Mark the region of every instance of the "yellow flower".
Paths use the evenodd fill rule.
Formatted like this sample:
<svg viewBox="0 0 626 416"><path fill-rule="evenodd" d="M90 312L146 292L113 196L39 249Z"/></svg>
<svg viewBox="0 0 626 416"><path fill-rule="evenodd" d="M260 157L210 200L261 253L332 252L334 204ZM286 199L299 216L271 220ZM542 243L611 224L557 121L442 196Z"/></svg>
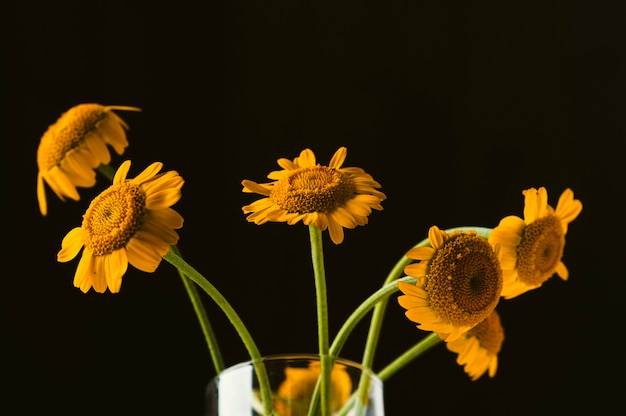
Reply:
<svg viewBox="0 0 626 416"><path fill-rule="evenodd" d="M164 164L157 162L153 163L134 179L126 179L130 166L130 161L126 160L118 169L113 180L113 184L94 199L83 216L82 226L73 229L63 238L62 247L57 256L58 261L66 262L74 258L84 246L84 250L74 277L74 285L86 293L92 286L96 292L102 293L108 288L113 293L119 292L123 275L126 271L129 263L136 268L145 272L154 272L160 263L162 256L168 252L169 246L177 243L179 236L174 230L182 227L183 217L171 208L181 198L181 191L184 181L177 171L159 172Z"/></svg>
<svg viewBox="0 0 626 416"><path fill-rule="evenodd" d="M63 201L67 198L80 200L76 187L92 187L96 181L94 169L101 164L109 164L111 157L107 144L121 155L128 145L125 132L128 126L113 110L141 111L139 108L124 106L104 106L97 104L81 104L71 108L60 116L58 120L50 126L41 138L37 153L38 172L37 181L37 196L41 214L47 216L47 203L44 186L44 182L48 184L54 193Z"/></svg>
<svg viewBox="0 0 626 416"><path fill-rule="evenodd" d="M456 340L446 343L447 349L458 354L457 361L458 364L464 366L464 371L470 376L472 380L476 380L488 371L489 377L494 377L497 371L498 357L499 352L504 339L504 333L498 313L494 310L488 317Z"/></svg>
<svg viewBox="0 0 626 416"><path fill-rule="evenodd" d="M582 209L582 202L573 198L573 190L567 189L561 194L555 211L547 202L548 198L546 189L540 186L539 190L532 188L522 191L525 198L524 213L524 219L514 216L508 216L502 219L492 231L488 241L500 247L499 255L503 270L503 276L505 283L505 287L502 292L502 296L509 299L541 286L544 282L556 273L564 280L568 279L569 273L562 261L568 224L578 216Z"/></svg>
<svg viewBox="0 0 626 416"><path fill-rule="evenodd" d="M433 225L428 232L430 247L419 247L409 250L406 256L417 261L406 266L404 272L408 275L419 279L416 284L398 282L398 287L403 293L398 299L399 304L407 310L405 314L409 320L416 322L419 329L436 332L442 339L448 342L453 341L486 318L494 309L499 301L503 285L502 271L495 251L486 239L479 236L472 230L463 232L458 230L448 233Z"/></svg>
<svg viewBox="0 0 626 416"><path fill-rule="evenodd" d="M314 153L309 149L305 149L293 161L284 158L278 159L277 163L283 170L271 172L267 177L275 182L261 184L248 180L242 181L243 192L256 193L266 197L242 208L247 215L247 220L256 224L262 224L268 221L286 222L291 226L301 220L307 225L313 224L322 231L328 228L331 239L335 244L340 244L344 238L343 228L353 229L358 225L366 225L372 209L382 210L381 202L386 199L385 194L374 188L380 188L380 184L362 169L355 167L341 167L347 155L347 148L341 147L335 153L328 166L317 165Z"/></svg>
<svg viewBox="0 0 626 416"><path fill-rule="evenodd" d="M312 362L308 368L298 368L290 367L285 369L285 379L281 384L277 392L277 396L274 400L274 407L278 415L283 416L307 416L312 396L319 378L321 366L319 362ZM352 389L352 380L342 364L336 363L331 372L331 403L330 405L332 413L340 410L350 397Z"/></svg>

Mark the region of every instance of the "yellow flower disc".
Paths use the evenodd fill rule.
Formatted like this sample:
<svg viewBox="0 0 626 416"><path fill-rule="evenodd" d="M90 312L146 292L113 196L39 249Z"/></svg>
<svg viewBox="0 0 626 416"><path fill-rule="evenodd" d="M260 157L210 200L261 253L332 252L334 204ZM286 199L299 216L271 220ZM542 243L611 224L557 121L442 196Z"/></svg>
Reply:
<svg viewBox="0 0 626 416"><path fill-rule="evenodd" d="M315 212L328 213L341 206L351 199L356 191L356 185L350 177L335 169L324 166L316 166L294 170L275 184L269 196L271 202L290 213L310 213Z"/></svg>
<svg viewBox="0 0 626 416"><path fill-rule="evenodd" d="M495 309L487 318L467 332L467 336L477 338L480 344L481 348L485 349L490 355L496 355L500 352L502 344L504 340L504 331L500 321L500 318Z"/></svg>
<svg viewBox="0 0 626 416"><path fill-rule="evenodd" d="M539 286L552 276L563 255L565 243L565 238L560 219L554 215L550 215L539 219L528 225L523 229L521 241L517 247L518 272L519 279L529 286Z"/></svg>
<svg viewBox="0 0 626 416"><path fill-rule="evenodd" d="M92 251L96 256L109 254L115 250L125 246L142 224L146 214L146 195L139 185L128 182L124 182L110 187L93 200L85 214L82 225L85 232L84 246Z"/></svg>
<svg viewBox="0 0 626 416"><path fill-rule="evenodd" d="M504 339L504 331L498 314L495 309L487 318L469 330L461 337L451 342L446 343L447 349L458 354L457 363L463 366L466 373L470 376L472 380L476 380L486 372L490 377L494 377L496 373L498 364L498 353L500 352Z"/></svg>
<svg viewBox="0 0 626 416"><path fill-rule="evenodd" d="M91 132L96 130L99 122L108 117L108 109L102 105L96 104L82 104L72 108L62 115L54 125L53 124L42 138L38 155L38 162L40 169L48 169L53 166L58 165L66 156L69 151L79 146L86 136Z"/></svg>
<svg viewBox="0 0 626 416"><path fill-rule="evenodd" d="M429 273L425 282L424 288L428 293L430 300L431 308L449 323L459 327L471 327L482 321L493 311L499 300L502 288L502 271L496 255L488 241L474 234L462 233L451 237L437 252L430 264Z"/></svg>

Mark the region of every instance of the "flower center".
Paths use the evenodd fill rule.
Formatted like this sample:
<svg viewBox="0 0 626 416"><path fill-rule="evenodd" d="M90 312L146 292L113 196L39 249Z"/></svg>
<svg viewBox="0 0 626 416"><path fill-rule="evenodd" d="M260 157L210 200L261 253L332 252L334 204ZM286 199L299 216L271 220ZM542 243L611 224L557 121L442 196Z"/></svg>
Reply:
<svg viewBox="0 0 626 416"><path fill-rule="evenodd" d="M96 104L81 104L70 109L59 118L56 123L50 126L42 138L40 146L38 150L38 164L40 169L46 170L54 166L58 165L68 152L78 146L88 133L95 129L98 123L107 116L103 106Z"/></svg>
<svg viewBox="0 0 626 416"><path fill-rule="evenodd" d="M346 201L351 199L356 190L356 186L351 177L338 170L324 166L316 166L294 170L287 176L279 180L272 189L269 196L271 202L291 213L297 213L302 214L315 212L322 213L332 212L336 207L344 205Z"/></svg>
<svg viewBox="0 0 626 416"><path fill-rule="evenodd" d="M82 227L85 232L85 240L84 245L93 251L94 255L106 255L126 245L142 224L146 214L145 202L147 197L141 187L130 182L110 186L92 201L84 217Z"/></svg>
<svg viewBox="0 0 626 416"><path fill-rule="evenodd" d="M499 315L494 311L484 320L468 331L468 335L477 338L482 348L495 355L499 353L504 339L504 332L501 324Z"/></svg>
<svg viewBox="0 0 626 416"><path fill-rule="evenodd" d="M428 291L432 308L445 320L449 323L456 326L473 326L485 319L493 310L498 303L502 289L502 274L501 267L496 255L488 241L474 234L463 233L452 237L437 252L431 261L425 287Z"/></svg>
<svg viewBox="0 0 626 416"><path fill-rule="evenodd" d="M557 266L562 257L565 243L565 239L562 227L559 218L554 215L549 215L535 221L524 228L521 241L517 248L518 272L520 280L527 284L534 286L540 285L554 274Z"/></svg>

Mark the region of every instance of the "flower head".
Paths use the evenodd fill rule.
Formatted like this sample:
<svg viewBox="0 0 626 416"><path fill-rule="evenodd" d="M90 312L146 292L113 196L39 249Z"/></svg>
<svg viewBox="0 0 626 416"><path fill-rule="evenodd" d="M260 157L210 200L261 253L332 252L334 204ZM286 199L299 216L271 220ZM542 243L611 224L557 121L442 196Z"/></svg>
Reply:
<svg viewBox="0 0 626 416"><path fill-rule="evenodd" d="M170 207L180 200L183 180L176 171L159 172L164 164L157 162L153 163L134 179L126 179L130 166L130 161L125 161L116 172L112 185L93 200L84 215L81 227L74 228L63 238L62 247L57 256L58 261L66 262L72 259L84 248L74 279L74 285L86 293L92 286L96 292L102 293L108 288L113 293L119 292L123 275L126 271L129 263L138 269L147 272L154 272L160 263L162 256L166 254L170 246L177 243L178 235L174 230L182 227L184 218Z"/></svg>
<svg viewBox="0 0 626 416"><path fill-rule="evenodd" d="M311 362L308 368L303 368L289 367L285 369L285 379L279 387L274 403L274 407L278 414L282 416L306 416L321 372L321 367L319 362ZM346 403L350 396L352 389L352 381L343 364L336 363L332 369L331 374L331 412L336 412Z"/></svg>
<svg viewBox="0 0 626 416"><path fill-rule="evenodd" d="M494 377L497 371L498 357L499 352L504 339L504 333L498 313L494 310L481 322L455 340L446 343L447 349L458 354L457 361L458 364L464 366L464 371L470 376L472 380L476 380L488 371L489 377Z"/></svg>
<svg viewBox="0 0 626 416"><path fill-rule="evenodd" d="M404 314L412 321L418 323L417 327L423 330L436 332L443 339L448 342L454 340L486 318L494 309L499 301L503 285L502 271L495 251L486 239L477 235L475 231L464 231L458 230L448 233L434 226L429 229L430 247L417 247L410 250L406 256L417 261L406 266L404 272L408 275L419 279L416 284L398 282L398 287L403 293L398 299L399 304L408 311Z"/></svg>
<svg viewBox="0 0 626 416"><path fill-rule="evenodd" d="M81 104L71 108L60 116L58 120L48 128L41 138L37 153L38 174L37 179L37 196L41 214L47 216L47 203L44 186L44 182L48 184L54 193L63 201L67 198L80 200L76 187L92 187L96 182L94 169L101 164L109 164L111 157L108 146L112 147L120 156L128 145L125 132L128 126L113 110L123 110L140 111L140 108L124 106L105 106L98 104Z"/></svg>
<svg viewBox="0 0 626 416"><path fill-rule="evenodd" d="M539 190L532 188L523 191L525 202L523 219L516 216L508 216L502 219L492 231L489 240L492 244L497 244L500 248L499 255L503 270L503 276L505 283L505 287L502 292L502 296L510 299L528 291L539 287L556 273L565 281L569 276L568 270L562 261L568 224L578 216L582 209L582 203L574 198L571 190L567 189L562 193L555 209L547 203L548 198L546 189L540 186Z"/></svg>
<svg viewBox="0 0 626 416"><path fill-rule="evenodd" d="M293 161L284 158L278 159L277 163L283 170L271 172L268 176L273 182L261 184L248 180L242 182L244 192L261 194L265 197L243 207L243 212L249 214L247 220L256 224L262 224L268 221L286 222L291 226L301 220L306 225L313 224L322 231L328 229L332 241L336 244L340 244L344 238L343 228L353 229L358 225L366 225L372 209L382 210L381 202L386 199L385 194L377 190L381 185L362 169L355 167L341 167L347 155L347 148L341 147L335 153L328 166L317 165L314 153L309 149L305 149Z"/></svg>

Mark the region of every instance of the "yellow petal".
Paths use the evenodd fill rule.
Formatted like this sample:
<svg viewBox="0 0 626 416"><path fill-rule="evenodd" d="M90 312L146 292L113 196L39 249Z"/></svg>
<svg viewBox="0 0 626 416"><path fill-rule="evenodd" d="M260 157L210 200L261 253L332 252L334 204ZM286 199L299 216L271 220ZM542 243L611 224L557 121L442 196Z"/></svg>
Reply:
<svg viewBox="0 0 626 416"><path fill-rule="evenodd" d="M332 168L339 169L343 164L346 158L347 154L347 148L345 147L340 147L335 153L331 159L331 160L328 166Z"/></svg>
<svg viewBox="0 0 626 416"><path fill-rule="evenodd" d="M74 280L74 286L79 288L83 293L87 293L92 286L93 266L93 254L91 250L85 250L80 260L75 273Z"/></svg>
<svg viewBox="0 0 626 416"><path fill-rule="evenodd" d="M432 226L429 230L428 235L429 240L432 248L437 249L441 248L444 244L446 233L442 231L436 226Z"/></svg>
<svg viewBox="0 0 626 416"><path fill-rule="evenodd" d="M158 174L158 172L163 168L163 163L159 162L154 162L143 170L139 175L132 179L132 182L136 184L141 184L151 179Z"/></svg>
<svg viewBox="0 0 626 416"><path fill-rule="evenodd" d="M130 160L125 160L120 166L114 175L113 184L119 184L124 182L125 181L130 168L131 162Z"/></svg>
<svg viewBox="0 0 626 416"><path fill-rule="evenodd" d="M66 262L75 258L83 246L83 231L81 227L76 227L69 232L63 239L61 244L62 248L57 255L57 260L60 262Z"/></svg>
<svg viewBox="0 0 626 416"><path fill-rule="evenodd" d="M334 221L328 221L328 228L331 239L333 243L337 245L342 243L344 239L344 234L343 227L339 224Z"/></svg>
<svg viewBox="0 0 626 416"><path fill-rule="evenodd" d="M104 293L107 288L107 280L105 266L105 259L109 256L93 256L93 261L92 265L93 269L92 279L92 283L94 290L98 293Z"/></svg>
<svg viewBox="0 0 626 416"><path fill-rule="evenodd" d="M111 293L118 293L121 287L122 279L123 275L126 273L128 266L128 260L126 254L126 250L122 248L114 251L106 256L104 260L104 270L107 284Z"/></svg>
<svg viewBox="0 0 626 416"><path fill-rule="evenodd" d="M43 216L47 216L47 202L46 198L45 189L42 173L38 171L37 180L37 196L40 212Z"/></svg>

